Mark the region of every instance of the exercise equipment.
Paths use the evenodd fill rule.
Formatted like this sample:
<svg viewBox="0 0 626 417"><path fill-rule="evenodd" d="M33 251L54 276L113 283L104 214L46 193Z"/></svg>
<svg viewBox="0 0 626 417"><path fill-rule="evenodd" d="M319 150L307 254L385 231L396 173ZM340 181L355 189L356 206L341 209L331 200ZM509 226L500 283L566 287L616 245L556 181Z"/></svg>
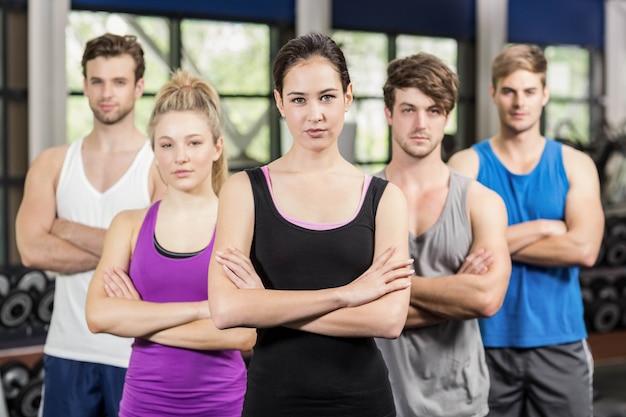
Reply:
<svg viewBox="0 0 626 417"><path fill-rule="evenodd" d="M30 372L27 366L21 362L16 360L12 360L7 362L0 367L0 377L2 381L2 387L7 404L10 406L19 395L22 388L26 386L30 380Z"/></svg>
<svg viewBox="0 0 626 417"><path fill-rule="evenodd" d="M589 324L592 330L599 332L608 332L616 328L621 321L622 309L618 301L618 296L616 288L609 279L602 277L594 277L587 287L593 292L593 300L586 306L585 311L586 320Z"/></svg>

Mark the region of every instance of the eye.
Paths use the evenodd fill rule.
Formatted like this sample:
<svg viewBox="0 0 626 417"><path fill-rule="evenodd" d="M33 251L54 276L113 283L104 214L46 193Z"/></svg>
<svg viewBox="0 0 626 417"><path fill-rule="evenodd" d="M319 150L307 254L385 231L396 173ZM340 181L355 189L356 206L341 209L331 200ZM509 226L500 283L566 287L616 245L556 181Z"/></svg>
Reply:
<svg viewBox="0 0 626 417"><path fill-rule="evenodd" d="M160 147L164 149L172 147L171 146L171 144L167 143L162 143L161 142Z"/></svg>
<svg viewBox="0 0 626 417"><path fill-rule="evenodd" d="M415 109L411 108L406 107L408 108L404 108L400 111L403 113L410 114L408 113L413 113Z"/></svg>
<svg viewBox="0 0 626 417"><path fill-rule="evenodd" d="M336 98L335 97L334 95L327 94L322 96L321 95L320 101L325 102L329 102Z"/></svg>
<svg viewBox="0 0 626 417"><path fill-rule="evenodd" d="M296 97L292 99L291 102L295 104L303 104L305 101L306 100L302 97Z"/></svg>

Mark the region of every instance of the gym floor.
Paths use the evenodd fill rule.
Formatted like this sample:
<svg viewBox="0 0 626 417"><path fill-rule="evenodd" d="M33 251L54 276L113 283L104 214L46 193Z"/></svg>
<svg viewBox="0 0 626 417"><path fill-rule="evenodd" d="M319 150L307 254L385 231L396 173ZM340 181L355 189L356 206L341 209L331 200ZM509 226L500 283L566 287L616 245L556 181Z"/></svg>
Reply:
<svg viewBox="0 0 626 417"><path fill-rule="evenodd" d="M610 362L602 362L595 365L594 382L594 393L596 398L594 402L594 417L626 417L626 360L622 361Z"/></svg>

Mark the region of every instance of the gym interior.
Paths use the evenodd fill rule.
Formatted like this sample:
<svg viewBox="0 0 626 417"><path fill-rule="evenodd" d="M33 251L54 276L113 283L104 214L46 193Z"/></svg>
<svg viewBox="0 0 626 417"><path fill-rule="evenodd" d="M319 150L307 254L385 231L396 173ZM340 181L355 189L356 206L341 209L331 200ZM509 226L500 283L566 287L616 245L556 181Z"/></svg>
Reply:
<svg viewBox="0 0 626 417"><path fill-rule="evenodd" d="M440 0L435 2L426 0L273 0L265 2L250 0L223 1L109 0L0 0L0 373L2 377L0 416L35 416L41 392L43 344L54 303L54 272L22 267L16 245L14 224L28 166L46 148L75 140L90 130L91 114L82 93L81 54L86 41L105 32L136 35L146 52L145 94L136 103L137 125L145 129L155 95L175 68L184 68L216 85L225 106L226 145L231 172L262 165L280 156L289 144L289 134L274 105L270 65L278 48L296 34L318 31L330 34L345 51L355 90L354 104L347 116L341 145L344 156L366 172L375 172L390 159L390 133L384 117L382 88L386 64L392 59L423 51L437 55L456 71L460 80L459 102L446 129L443 158L486 138L497 129L497 115L489 97L490 61L506 43L531 43L541 47L549 61L548 80L551 96L541 119L542 133L590 154L600 174L606 225L600 256L595 266L581 270L580 281L590 345L595 361L594 391L596 416L626 416L626 161L626 0Z"/></svg>

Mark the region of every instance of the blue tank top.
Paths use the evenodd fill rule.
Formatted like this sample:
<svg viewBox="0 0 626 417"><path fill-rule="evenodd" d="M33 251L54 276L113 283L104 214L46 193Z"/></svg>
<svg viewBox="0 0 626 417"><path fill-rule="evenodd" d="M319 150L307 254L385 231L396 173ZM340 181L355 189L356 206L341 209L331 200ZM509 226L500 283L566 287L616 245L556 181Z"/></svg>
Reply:
<svg viewBox="0 0 626 417"><path fill-rule="evenodd" d="M582 300L577 267L545 267L513 261L509 285L502 308L494 317L479 320L484 346L491 347L528 348L575 342L587 337L584 321ZM496 156L488 140L472 145L479 157L478 181L498 193L506 204L509 225L540 219L564 220L566 199L569 185L562 158L562 144L552 139L546 139L545 148L537 165L529 174L519 175L511 173Z"/></svg>

